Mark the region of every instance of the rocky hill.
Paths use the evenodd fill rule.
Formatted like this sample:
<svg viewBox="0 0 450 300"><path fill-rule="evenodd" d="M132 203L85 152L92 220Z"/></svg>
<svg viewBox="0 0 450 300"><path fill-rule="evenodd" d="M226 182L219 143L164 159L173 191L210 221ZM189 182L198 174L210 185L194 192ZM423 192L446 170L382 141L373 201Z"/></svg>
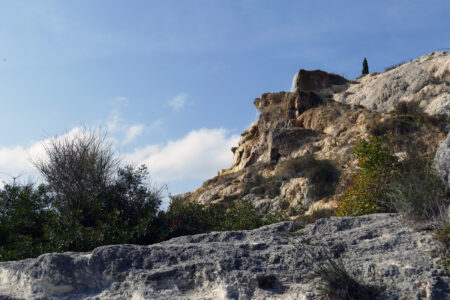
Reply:
<svg viewBox="0 0 450 300"><path fill-rule="evenodd" d="M259 120L242 133L238 147L233 148L234 158L230 169L221 170L217 176L207 181L190 195L190 200L205 203L226 203L248 196L263 214L273 211L283 211L294 217L305 213L309 214L319 210L332 210L338 205L336 201L349 184L356 170L355 163L350 154L356 140L374 135L389 136L397 156L402 159L415 154L432 157L448 132L448 122L450 114L450 52L435 52L381 73L372 73L354 80L348 80L338 75L318 70L314 71L300 70L296 75L291 92L267 93L253 101L260 113ZM394 112L396 105L403 101L407 103L416 101L424 111L433 116L430 120L419 125L409 124L414 121L400 118ZM324 168L335 169L323 185L316 183L305 171L305 164L313 167L319 163Z"/></svg>
<svg viewBox="0 0 450 300"><path fill-rule="evenodd" d="M323 218L310 225L292 221L269 225L252 231L215 232L176 238L149 246L125 245L104 246L87 253L66 252L44 254L36 258L13 262L0 262L0 299L266 299L327 299L322 290L330 275L350 281L348 275L358 280L351 287L360 292L358 299L450 299L450 279L442 264L441 246L424 223L421 230L414 229L402 215L385 213L357 217ZM243 133L238 146L232 149L234 155L233 164L184 198L206 204L214 203L225 206L241 198L249 198L262 214L282 211L294 220L314 214L330 215L358 171L358 165L350 153L357 140L377 136L387 137L399 161L418 155L432 159L444 183L450 188L450 52L435 52L379 73L374 73L352 80L322 71L300 70L296 75L291 92L267 93L253 101L260 113L259 120ZM415 114L401 111L410 104Z"/></svg>

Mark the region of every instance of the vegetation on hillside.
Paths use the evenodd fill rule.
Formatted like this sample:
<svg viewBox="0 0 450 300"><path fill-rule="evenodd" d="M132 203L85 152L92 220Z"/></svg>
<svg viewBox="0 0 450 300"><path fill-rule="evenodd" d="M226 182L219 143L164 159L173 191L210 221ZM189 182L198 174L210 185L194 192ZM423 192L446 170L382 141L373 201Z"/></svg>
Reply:
<svg viewBox="0 0 450 300"><path fill-rule="evenodd" d="M284 220L284 216L276 214L264 217L260 215L248 200L241 200L228 207L212 205L206 206L180 198L173 198L167 212L161 209L164 188L150 185L147 167L121 166L108 143L105 135L100 132L85 130L78 135L69 139L53 139L46 148L48 159L34 162L46 181L38 186L32 185L8 184L0 189L0 261L16 260L34 257L47 252L80 251L89 251L101 245L130 243L137 244L150 244L183 235L225 230L239 230L252 229L268 224Z"/></svg>

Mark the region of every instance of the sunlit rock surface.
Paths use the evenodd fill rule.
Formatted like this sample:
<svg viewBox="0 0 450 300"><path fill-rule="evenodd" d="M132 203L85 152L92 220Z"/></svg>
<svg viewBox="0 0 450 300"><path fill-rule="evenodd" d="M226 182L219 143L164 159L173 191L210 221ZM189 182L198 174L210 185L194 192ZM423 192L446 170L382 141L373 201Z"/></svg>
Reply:
<svg viewBox="0 0 450 300"><path fill-rule="evenodd" d="M265 93L253 101L260 114L259 119L248 129L242 132L239 144L232 149L234 156L232 164L228 169L221 170L217 176L207 181L190 195L190 200L205 204L214 203L223 203L227 205L236 199L249 196L262 213L282 211L292 216L299 212L316 210L320 207L330 209L336 208L336 200L345 190L356 171L355 162L351 155L351 150L358 139L368 139L377 125L396 117L391 112L399 101L418 101L424 111L432 115L439 114L450 116L450 52L434 52L406 63L383 73L372 73L352 81L337 75L318 70L310 71L301 69L294 78L291 92ZM272 197L251 192L250 185L254 184L254 176L262 176L268 178L279 175L277 167L281 162L312 153L316 159L329 159L338 167L341 175L334 195L312 200L305 191L311 190L311 185L301 173L282 182L279 195ZM421 124L419 129L406 133L394 133L390 135L394 152L403 159L414 151L428 158L433 157L438 147L445 138L446 132L432 124ZM302 191L292 197L293 183L297 182L296 190L300 192L299 181L303 182Z"/></svg>
<svg viewBox="0 0 450 300"><path fill-rule="evenodd" d="M449 299L448 278L444 276L433 254L438 244L429 233L415 231L409 228L399 216L394 214L377 214L360 217L322 219L300 230L291 222L275 224L251 231L213 233L176 238L166 242L149 246L121 245L100 247L89 253L44 254L37 258L21 261L0 263L0 299L311 299L320 299L320 278L310 279L311 272L316 266L326 261L326 255L342 259L347 269L361 272L361 279L368 283L383 287L379 299Z"/></svg>
<svg viewBox="0 0 450 300"><path fill-rule="evenodd" d="M413 60L397 67L389 71L381 73L372 73L357 79L345 91L333 95L334 99L341 102L355 105L358 104L380 112L387 112L393 110L395 103L402 101L418 101L425 112L431 115L438 114L450 115L450 51L437 51Z"/></svg>

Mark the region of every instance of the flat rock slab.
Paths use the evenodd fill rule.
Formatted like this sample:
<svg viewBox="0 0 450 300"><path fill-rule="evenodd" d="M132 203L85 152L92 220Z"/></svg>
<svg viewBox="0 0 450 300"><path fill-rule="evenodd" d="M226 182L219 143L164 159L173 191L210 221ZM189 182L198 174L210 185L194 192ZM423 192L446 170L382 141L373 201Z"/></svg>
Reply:
<svg viewBox="0 0 450 300"><path fill-rule="evenodd" d="M181 237L149 246L125 245L104 246L87 253L52 253L21 261L0 263L0 299L230 299L321 299L320 278L312 278L311 271L330 257L341 258L347 269L360 272L360 278L364 282L384 287L378 299L449 299L449 279L442 270L433 254L438 245L429 233L415 231L408 227L398 214L374 214L369 216L322 219L300 230L292 221L270 225L251 231L221 232Z"/></svg>

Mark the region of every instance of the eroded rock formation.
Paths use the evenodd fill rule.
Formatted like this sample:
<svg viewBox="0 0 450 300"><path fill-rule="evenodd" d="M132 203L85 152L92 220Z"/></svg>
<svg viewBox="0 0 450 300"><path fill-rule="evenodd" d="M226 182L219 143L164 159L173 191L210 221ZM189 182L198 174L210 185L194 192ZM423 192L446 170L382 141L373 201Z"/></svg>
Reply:
<svg viewBox="0 0 450 300"><path fill-rule="evenodd" d="M300 70L296 76L292 92L266 93L253 101L260 113L259 120L241 134L241 139L238 146L233 148L234 157L231 168L220 171L218 176L205 182L203 186L193 192L189 199L203 203L226 203L238 198L249 197L263 213L281 210L293 216L319 209L333 209L336 205L336 200L348 185L350 179L356 171L355 164L351 157L351 150L356 140L373 135L377 128L399 126L394 131L388 132L397 156L404 158L414 152L431 157L445 138L446 132L445 125L450 115L450 52L435 52L399 66L383 73L373 73L362 77L354 81L350 81L338 75L318 70L312 71ZM318 160L326 159L332 161L340 173L335 192L319 199L306 191L311 190L311 184L302 172L286 177L280 175L278 164L311 154ZM422 109L431 114L440 114L440 122L425 123L409 130L402 120L394 120L396 115L390 113L400 101L419 101ZM272 192L268 193L261 185L278 185L278 193ZM298 192L295 197L291 196L294 190Z"/></svg>
<svg viewBox="0 0 450 300"><path fill-rule="evenodd" d="M380 112L388 112L392 110L395 104L401 101L418 101L425 112L431 115L440 114L450 115L450 51L437 51L410 61L383 73L372 73L362 77L350 83L348 89L339 93L334 94L333 97L336 101L356 105L362 105L370 109L376 110Z"/></svg>

